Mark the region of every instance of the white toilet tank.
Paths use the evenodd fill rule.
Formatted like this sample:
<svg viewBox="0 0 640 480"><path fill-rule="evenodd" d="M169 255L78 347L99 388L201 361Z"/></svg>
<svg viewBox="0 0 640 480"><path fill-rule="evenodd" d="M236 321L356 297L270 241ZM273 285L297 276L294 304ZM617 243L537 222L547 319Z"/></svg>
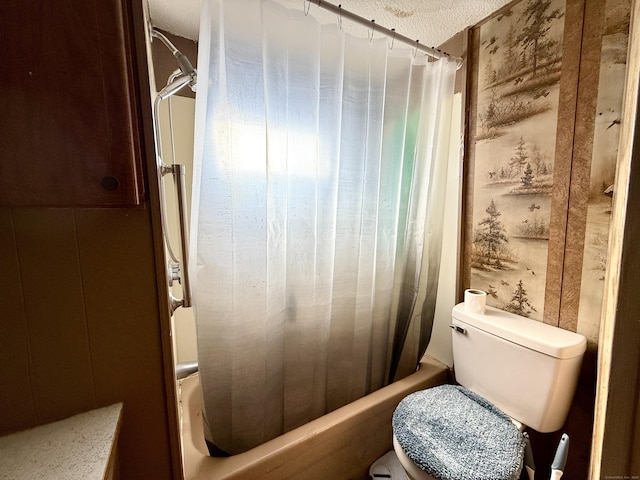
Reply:
<svg viewBox="0 0 640 480"><path fill-rule="evenodd" d="M560 429L564 423L573 398L587 341L582 335L490 307L486 308L486 314L467 313L462 302L453 308L452 340L455 376L458 383L484 397L511 417L539 432L551 432Z"/></svg>

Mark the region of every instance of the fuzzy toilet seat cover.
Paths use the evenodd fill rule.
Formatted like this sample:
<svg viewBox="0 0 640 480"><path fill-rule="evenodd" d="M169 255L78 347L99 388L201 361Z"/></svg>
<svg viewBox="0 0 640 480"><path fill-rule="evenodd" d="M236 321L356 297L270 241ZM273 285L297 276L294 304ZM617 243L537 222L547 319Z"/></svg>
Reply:
<svg viewBox="0 0 640 480"><path fill-rule="evenodd" d="M452 385L443 385L414 393L401 400L393 415L393 431L397 441L409 458L422 469L436 478L443 480L518 480L522 469L525 443L524 437L507 415L482 397L460 386Z"/></svg>

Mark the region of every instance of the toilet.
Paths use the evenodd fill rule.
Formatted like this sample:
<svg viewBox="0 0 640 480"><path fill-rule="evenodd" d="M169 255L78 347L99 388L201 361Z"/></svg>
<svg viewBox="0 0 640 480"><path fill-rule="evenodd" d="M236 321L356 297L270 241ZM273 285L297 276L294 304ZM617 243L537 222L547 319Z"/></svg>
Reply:
<svg viewBox="0 0 640 480"><path fill-rule="evenodd" d="M409 476L414 479L465 480L518 480L522 469L525 443L523 432L526 427L543 433L558 431L565 422L574 394L587 340L581 335L491 307L483 314L467 312L463 302L454 307L452 313L452 344L456 385L442 385L411 394L402 400L393 414L393 445L398 459Z"/></svg>

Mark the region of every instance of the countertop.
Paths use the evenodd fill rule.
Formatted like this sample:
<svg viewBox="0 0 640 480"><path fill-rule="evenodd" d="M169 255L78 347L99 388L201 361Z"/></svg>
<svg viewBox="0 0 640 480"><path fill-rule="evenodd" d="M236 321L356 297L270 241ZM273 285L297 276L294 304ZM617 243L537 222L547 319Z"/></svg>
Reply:
<svg viewBox="0 0 640 480"><path fill-rule="evenodd" d="M0 437L0 479L13 480L34 479L63 480L103 480L115 445L121 420L122 404L118 403L110 406L94 410L52 423Z"/></svg>

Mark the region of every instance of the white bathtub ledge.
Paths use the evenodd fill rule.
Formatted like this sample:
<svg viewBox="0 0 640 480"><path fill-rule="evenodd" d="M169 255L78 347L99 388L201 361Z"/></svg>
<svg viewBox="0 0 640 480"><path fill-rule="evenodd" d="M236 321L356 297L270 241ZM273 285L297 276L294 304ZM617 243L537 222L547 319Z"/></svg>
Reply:
<svg viewBox="0 0 640 480"><path fill-rule="evenodd" d="M25 479L72 480L102 480L106 478L115 454L115 446L121 420L122 404L118 403L110 406L94 410L52 423L0 437L0 479L21 480Z"/></svg>

